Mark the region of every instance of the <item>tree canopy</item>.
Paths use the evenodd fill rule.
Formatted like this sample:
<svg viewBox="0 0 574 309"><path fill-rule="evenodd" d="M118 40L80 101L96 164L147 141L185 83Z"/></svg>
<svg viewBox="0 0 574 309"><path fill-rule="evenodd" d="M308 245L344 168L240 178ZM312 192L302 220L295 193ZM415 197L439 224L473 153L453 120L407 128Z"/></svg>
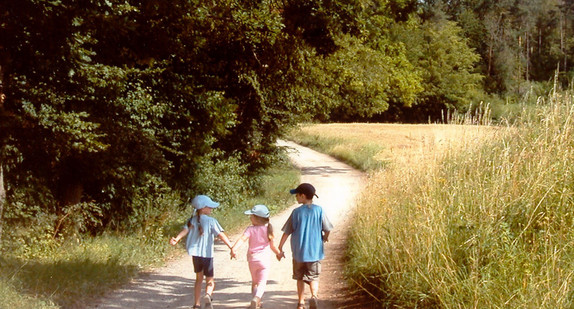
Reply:
<svg viewBox="0 0 574 309"><path fill-rule="evenodd" d="M473 91L503 91L520 88L524 81L548 79L558 66L561 73L570 70L569 55L574 54L572 1L536 0L509 1L323 0L225 0L215 1L181 0L166 1L154 0L5 0L0 6L0 165L9 207L0 207L14 223L43 211L60 217L71 204L88 203L87 211L101 216L101 226L119 226L137 211L135 203L147 194L175 193L183 201L196 191L225 197L249 187L249 177L270 163L276 152L275 141L291 126L301 121L374 121L379 120L424 121L446 109L467 109Z"/></svg>

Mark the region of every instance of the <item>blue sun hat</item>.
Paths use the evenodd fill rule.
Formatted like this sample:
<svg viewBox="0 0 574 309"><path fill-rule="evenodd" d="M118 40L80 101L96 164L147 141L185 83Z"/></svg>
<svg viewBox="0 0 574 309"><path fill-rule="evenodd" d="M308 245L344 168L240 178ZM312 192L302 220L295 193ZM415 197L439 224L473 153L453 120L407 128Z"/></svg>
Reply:
<svg viewBox="0 0 574 309"><path fill-rule="evenodd" d="M256 205L250 210L248 210L244 212L244 214L249 215L253 215L264 218L269 218L270 214L269 210L268 209L265 205Z"/></svg>
<svg viewBox="0 0 574 309"><path fill-rule="evenodd" d="M217 208L219 205L219 203L215 202L209 197L205 195L196 195L191 202L192 206L197 210L207 207L212 208Z"/></svg>

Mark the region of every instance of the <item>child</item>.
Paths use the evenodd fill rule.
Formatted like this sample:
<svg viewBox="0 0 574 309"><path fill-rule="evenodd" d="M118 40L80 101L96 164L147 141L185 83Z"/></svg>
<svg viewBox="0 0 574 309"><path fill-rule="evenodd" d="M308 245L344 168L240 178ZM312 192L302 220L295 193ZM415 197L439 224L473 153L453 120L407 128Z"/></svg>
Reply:
<svg viewBox="0 0 574 309"><path fill-rule="evenodd" d="M296 194L297 202L302 204L292 212L282 229L284 233L280 241L278 248L280 252L277 256L278 260L284 257L283 246L289 236L292 235L291 240L291 246L293 258L293 279L297 280L298 308L305 308L304 296L305 284L309 284L311 293L310 308L315 309L318 305L319 276L321 269L321 261L324 257L323 243L328 241L329 234L333 227L323 210L320 206L313 204L313 197L316 196L314 187L310 184L306 183L302 183L295 189L290 190L290 194Z"/></svg>
<svg viewBox="0 0 574 309"><path fill-rule="evenodd" d="M170 245L176 245L183 237L187 235L186 247L189 255L191 255L193 260L194 271L196 275L194 290L194 296L195 302L193 308L200 308L201 304L200 300L203 280L204 276L206 281L206 293L203 298L204 308L213 309L212 304L212 294L214 290L214 269L213 265L214 247L214 239L217 235L231 250L231 244L223 229L215 218L209 216L214 208L218 207L219 203L214 202L208 196L202 195L198 195L191 201L194 208L194 214L187 222L181 231L176 237L172 237L170 241Z"/></svg>
<svg viewBox="0 0 574 309"><path fill-rule="evenodd" d="M273 230L272 226L269 222L270 213L267 207L263 205L256 205L250 210L244 212L249 215L252 225L247 228L240 239L238 239L231 249L231 257L236 258L235 248L239 248L246 240L249 240L249 246L247 254L247 258L252 278L252 299L250 307L252 309L261 308L261 299L265 291L270 265L270 254L269 247L277 256L281 253L275 246L273 240Z"/></svg>

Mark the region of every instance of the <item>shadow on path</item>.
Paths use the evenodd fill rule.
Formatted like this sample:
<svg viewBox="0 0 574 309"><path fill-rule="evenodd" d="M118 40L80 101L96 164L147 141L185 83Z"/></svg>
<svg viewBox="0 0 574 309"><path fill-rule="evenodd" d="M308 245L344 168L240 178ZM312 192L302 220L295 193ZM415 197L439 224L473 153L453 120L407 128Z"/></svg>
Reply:
<svg viewBox="0 0 574 309"><path fill-rule="evenodd" d="M313 167L305 167L301 168L301 174L304 175L321 175L328 176L334 174L343 174L347 173L353 169L347 168L334 168L331 166L315 166Z"/></svg>

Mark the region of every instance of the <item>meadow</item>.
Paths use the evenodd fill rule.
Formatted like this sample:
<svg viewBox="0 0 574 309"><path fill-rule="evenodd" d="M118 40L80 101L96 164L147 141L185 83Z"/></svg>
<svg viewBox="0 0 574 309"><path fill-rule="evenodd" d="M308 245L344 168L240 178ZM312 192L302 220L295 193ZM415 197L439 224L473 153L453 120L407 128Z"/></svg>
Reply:
<svg viewBox="0 0 574 309"><path fill-rule="evenodd" d="M441 124L397 124L375 123L334 123L330 124L303 125L291 133L290 139L300 144L329 154L343 161L360 170L367 172L377 171L383 168L388 169L395 166L418 162L430 159L434 160L441 150L447 149L458 143L467 143L489 137L501 128L496 127L478 126L466 124L457 125Z"/></svg>
<svg viewBox="0 0 574 309"><path fill-rule="evenodd" d="M363 156L378 163L364 168L369 171L369 182L359 201L349 241L347 275L351 283L379 302L381 308L568 308L574 306L572 288L574 269L574 236L572 214L574 202L574 135L572 93L554 93L538 100L537 105L524 105L515 123L502 125L470 125L464 121L448 125L419 125L344 124L304 126L293 135L307 139L341 158L346 156L336 154L367 149L355 157L356 162L368 161Z"/></svg>

